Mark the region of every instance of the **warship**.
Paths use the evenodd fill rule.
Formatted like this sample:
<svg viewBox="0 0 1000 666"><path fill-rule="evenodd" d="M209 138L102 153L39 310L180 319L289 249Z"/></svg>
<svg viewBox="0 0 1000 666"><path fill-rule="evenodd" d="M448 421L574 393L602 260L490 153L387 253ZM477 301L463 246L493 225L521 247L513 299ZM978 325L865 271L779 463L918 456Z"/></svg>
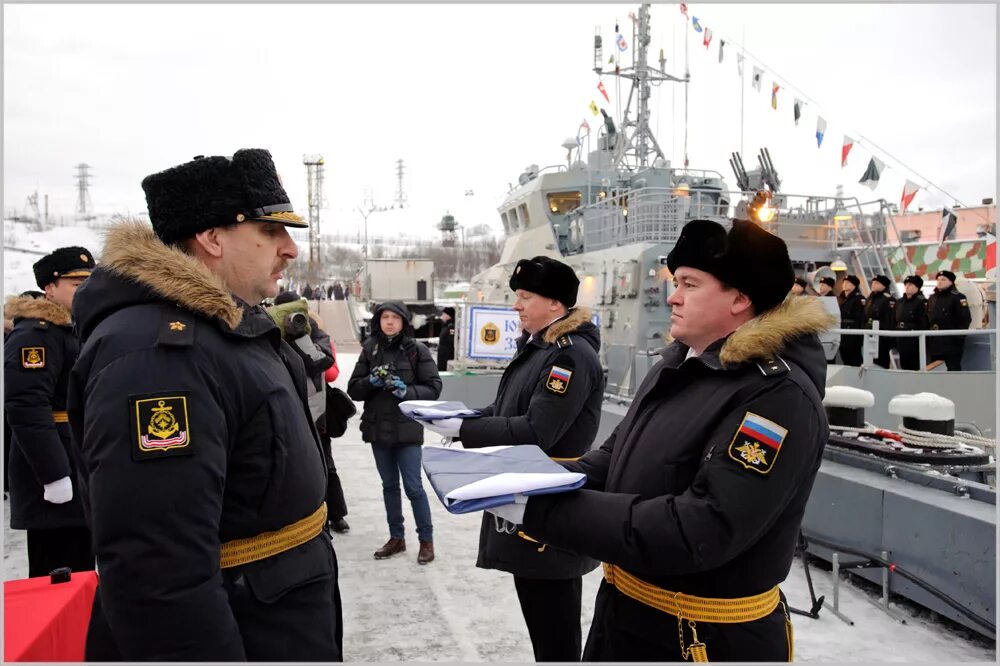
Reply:
<svg viewBox="0 0 1000 666"><path fill-rule="evenodd" d="M632 64L605 70L600 35L595 36L594 72L623 79L630 85L627 104L617 122L603 109L595 149L585 155L579 139L566 139L566 164L526 168L498 208L506 238L499 262L471 279L465 298L457 304L456 359L450 363L441 400L459 399L472 406L490 404L519 331L507 282L518 259L543 254L571 264L581 280L577 304L591 308L602 337L600 356L607 375L598 446L621 420L640 382L670 340L670 296L673 286L666 259L685 222L702 217L728 224L733 217L750 219L785 240L796 272L815 288L823 276L858 275L864 293L875 274L892 275L897 283L914 268L900 262L899 234L890 234L897 210L883 199L862 202L853 197L786 193L768 149L760 149L755 168L747 170L739 152L729 157L735 188L718 171L675 166L666 158L652 131L650 100L653 84L687 85L691 76L667 73L662 54L657 67L649 64L650 4L642 4L633 23ZM926 339L941 333L832 329L821 337L829 360L827 379L831 435L802 526L802 550L883 587L883 609L892 615L887 598L895 593L989 637L995 637L996 537L995 441L996 437L996 288L961 278L958 285L973 307L973 329L959 333L967 338L962 372L886 370L873 364L879 336L918 336L922 367L926 367ZM893 402L897 396L931 392L953 406L936 419L922 419L922 406L912 413ZM864 335L865 360L861 368L838 364L837 351L841 335ZM815 616L824 607L821 597L804 614ZM820 299L839 317L836 298ZM829 610L849 622L833 603Z"/></svg>

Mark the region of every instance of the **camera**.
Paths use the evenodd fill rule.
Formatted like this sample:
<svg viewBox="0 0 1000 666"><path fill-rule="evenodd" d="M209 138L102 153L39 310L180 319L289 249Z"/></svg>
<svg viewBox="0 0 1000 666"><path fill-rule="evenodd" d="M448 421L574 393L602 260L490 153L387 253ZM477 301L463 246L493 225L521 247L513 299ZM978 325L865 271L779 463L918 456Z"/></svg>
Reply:
<svg viewBox="0 0 1000 666"><path fill-rule="evenodd" d="M304 328L307 323L307 319L306 315L300 312L295 312L288 315L291 326L298 328L299 327Z"/></svg>

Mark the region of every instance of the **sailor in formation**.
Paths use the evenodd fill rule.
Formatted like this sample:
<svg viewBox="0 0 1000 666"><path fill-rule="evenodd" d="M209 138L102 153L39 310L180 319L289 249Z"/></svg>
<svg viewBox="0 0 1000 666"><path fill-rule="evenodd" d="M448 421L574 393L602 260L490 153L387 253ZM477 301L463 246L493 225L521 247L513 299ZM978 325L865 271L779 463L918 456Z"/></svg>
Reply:
<svg viewBox="0 0 1000 666"><path fill-rule="evenodd" d="M518 504L523 515L505 514L539 542L602 559L604 574L584 655L584 661L782 661L792 659L792 627L786 603L777 586L789 573L802 517L829 432L822 402L827 368L817 333L836 323L817 299L785 298L794 277L785 242L749 222L736 220L729 231L714 221L698 220L687 223L667 260L676 284L670 298L672 343L644 379L622 422L601 446L564 467L587 475L585 489L561 494L533 496Z"/></svg>
<svg viewBox="0 0 1000 666"><path fill-rule="evenodd" d="M936 279L937 286L927 301L927 313L930 330L961 330L968 329L971 323L971 314L966 296L955 288L956 274L950 271L944 270L938 272ZM929 360L936 366L943 362L949 371L961 370L961 364L966 337L962 336L935 336L927 338Z"/></svg>
<svg viewBox="0 0 1000 666"><path fill-rule="evenodd" d="M25 295L8 300L3 311L13 321L13 329L5 341L4 358L4 409L11 431L11 452L6 472L10 482L10 528L27 530L28 577L47 576L54 568L69 567L74 571L92 570L94 566L90 532L86 526L75 477L76 466L72 458L66 403L70 372L80 350L72 329L71 309L76 289L89 276L95 265L91 252L84 247L63 247L41 258L33 266L36 283L45 293L37 297Z"/></svg>
<svg viewBox="0 0 1000 666"><path fill-rule="evenodd" d="M841 282L841 291L838 297L840 308L841 320L840 327L844 329L864 329L867 321L865 310L866 300L860 291L860 279L853 275L846 275ZM855 366L862 366L863 356L862 352L864 337L859 335L847 334L841 335L840 350L840 356L844 365Z"/></svg>
<svg viewBox="0 0 1000 666"><path fill-rule="evenodd" d="M72 308L82 347L69 384L69 414L85 512L91 527L100 577L86 643L87 661L340 661L342 633L337 564L331 541L325 532L327 472L317 432L309 414L303 364L260 303L278 293L277 279L298 251L285 226L307 227L294 212L267 150L244 149L230 157L202 157L143 179L151 224L124 221L109 229L100 265L77 293Z"/></svg>
<svg viewBox="0 0 1000 666"><path fill-rule="evenodd" d="M439 420L427 425L432 430L461 440L465 448L508 445L536 444L557 462L575 460L589 450L598 429L605 380L598 356L600 340L590 309L576 306L579 280L570 266L544 255L518 261L509 282L523 331L517 342L517 352L503 373L495 402L482 410L482 418ZM498 531L494 516L484 512L477 566L511 573L537 661L580 661L582 640L581 623L582 576L597 567L597 561L554 543L540 543L530 530Z"/></svg>
<svg viewBox="0 0 1000 666"><path fill-rule="evenodd" d="M867 319L866 327L870 329L877 320L881 331L893 330L896 302L894 297L889 290L892 283L886 275L876 275L872 280L870 286L871 290L865 306L865 312ZM881 335L878 339L878 353L874 363L887 370L890 366L890 352L894 343L893 338Z"/></svg>

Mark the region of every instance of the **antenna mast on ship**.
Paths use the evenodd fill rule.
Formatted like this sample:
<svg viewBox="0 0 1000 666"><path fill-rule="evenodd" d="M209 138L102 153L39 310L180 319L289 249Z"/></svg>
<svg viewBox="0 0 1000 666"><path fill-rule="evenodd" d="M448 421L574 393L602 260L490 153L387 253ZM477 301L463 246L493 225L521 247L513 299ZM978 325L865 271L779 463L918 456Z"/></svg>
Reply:
<svg viewBox="0 0 1000 666"><path fill-rule="evenodd" d="M599 54L593 70L600 75L610 75L631 80L632 84L621 123L621 139L614 149L614 167L632 170L649 166L652 157L666 159L654 135L649 121L650 115L649 101L651 94L651 84L668 81L688 84L690 76L686 73L683 78L671 75L664 71L666 61L661 52L658 69L647 65L647 55L650 42L650 4L645 3L640 6L638 20L634 21L633 40L633 67L623 69L619 67L605 72ZM636 116L634 120L628 117L634 100L636 105ZM613 122L608 128L613 129Z"/></svg>

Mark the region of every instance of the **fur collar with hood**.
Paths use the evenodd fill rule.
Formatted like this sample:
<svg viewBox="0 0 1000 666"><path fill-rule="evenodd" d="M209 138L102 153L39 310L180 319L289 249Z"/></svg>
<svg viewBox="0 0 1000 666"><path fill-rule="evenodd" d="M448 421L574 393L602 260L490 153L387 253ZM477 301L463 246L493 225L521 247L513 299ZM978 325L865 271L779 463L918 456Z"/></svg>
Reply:
<svg viewBox="0 0 1000 666"><path fill-rule="evenodd" d="M781 304L744 324L731 334L721 348L719 359L722 364L728 367L755 360L770 358L782 352L791 342L803 336L818 334L837 325L837 318L827 311L817 297L787 297Z"/></svg>
<svg viewBox="0 0 1000 666"><path fill-rule="evenodd" d="M551 324L546 330L543 336L545 342L552 344L561 336L574 332L584 324L591 322L593 315L592 311L588 308L584 307L577 307L569 312L567 316Z"/></svg>
<svg viewBox="0 0 1000 666"><path fill-rule="evenodd" d="M101 267L120 277L143 285L156 294L204 316L221 320L233 330L238 326L244 313L219 276L215 275L200 261L176 248L162 243L148 224L135 221L122 221L109 230L103 251Z"/></svg>
<svg viewBox="0 0 1000 666"><path fill-rule="evenodd" d="M7 299L4 305L4 317L11 319L23 319L27 318L45 320L54 325L67 326L71 325L71 314L70 310L55 302L44 298L36 298L29 296L12 296Z"/></svg>

